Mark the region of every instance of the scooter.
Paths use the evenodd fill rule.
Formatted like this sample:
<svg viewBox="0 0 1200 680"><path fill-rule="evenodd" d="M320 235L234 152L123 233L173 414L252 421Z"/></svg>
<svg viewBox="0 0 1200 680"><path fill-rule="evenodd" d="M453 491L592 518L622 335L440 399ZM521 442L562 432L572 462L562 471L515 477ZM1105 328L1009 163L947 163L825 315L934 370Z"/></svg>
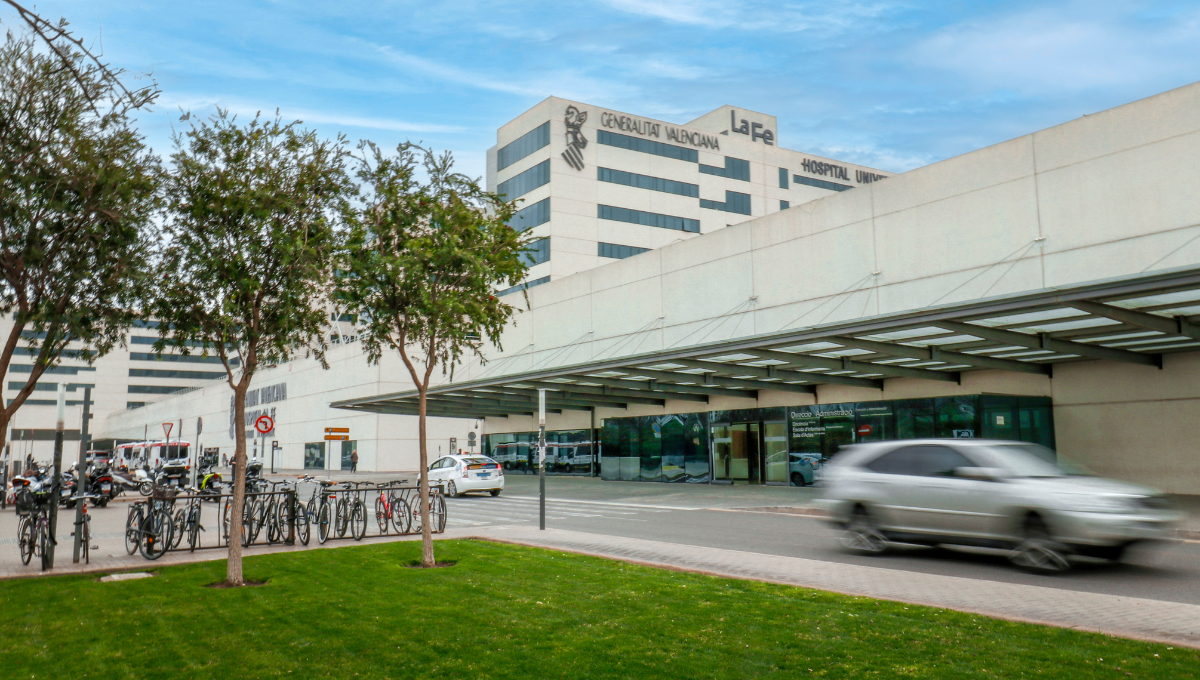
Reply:
<svg viewBox="0 0 1200 680"><path fill-rule="evenodd" d="M201 495L216 497L220 495L223 484L222 476L213 470L212 466L204 466L199 469L199 480L198 487Z"/></svg>
<svg viewBox="0 0 1200 680"><path fill-rule="evenodd" d="M104 463L94 463L89 467L87 475L89 492L97 496L94 500L96 506L102 508L106 507L109 501L116 497L121 490L115 483L108 464Z"/></svg>

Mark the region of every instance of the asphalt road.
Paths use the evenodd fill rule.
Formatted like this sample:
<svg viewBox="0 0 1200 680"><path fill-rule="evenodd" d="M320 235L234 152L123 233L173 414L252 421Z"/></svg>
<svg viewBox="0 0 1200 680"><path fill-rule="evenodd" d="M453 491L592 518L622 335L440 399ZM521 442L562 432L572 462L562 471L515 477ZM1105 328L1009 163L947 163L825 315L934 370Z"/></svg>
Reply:
<svg viewBox="0 0 1200 680"><path fill-rule="evenodd" d="M1122 564L1083 560L1069 574L1054 576L1030 574L1014 568L997 552L912 548L879 557L860 557L844 553L837 543L837 531L817 518L774 512L738 509L804 505L812 490L781 487L723 487L610 482L550 477L548 483L547 527L684 544L901 570L1193 604L1200 604L1200 542L1181 542L1133 551ZM509 475L502 496L473 495L449 500L448 513L450 527L522 525L538 526L537 479L531 476Z"/></svg>
<svg viewBox="0 0 1200 680"><path fill-rule="evenodd" d="M883 557L858 557L843 552L837 544L837 531L816 518L766 510L807 507L814 491L810 488L662 484L602 481L597 479L549 477L547 527L849 564L1168 601L1200 605L1200 542L1178 542L1151 549L1132 551L1125 563L1083 562L1065 576L1030 575L1011 566L1001 554L941 549L902 549ZM448 528L538 526L537 477L510 473L505 492L498 497L475 495L448 500ZM124 555L124 525L128 504L118 501L107 508L90 510L97 555ZM0 573L22 573L37 567L19 565L15 513L10 509L0 513ZM59 561L70 561L73 510L61 513ZM202 522L210 529L201 538L206 545L216 540L214 507L206 503ZM335 475L335 478L393 480L397 475ZM368 500L368 535L375 534L372 500ZM301 498L306 499L310 491L303 488Z"/></svg>

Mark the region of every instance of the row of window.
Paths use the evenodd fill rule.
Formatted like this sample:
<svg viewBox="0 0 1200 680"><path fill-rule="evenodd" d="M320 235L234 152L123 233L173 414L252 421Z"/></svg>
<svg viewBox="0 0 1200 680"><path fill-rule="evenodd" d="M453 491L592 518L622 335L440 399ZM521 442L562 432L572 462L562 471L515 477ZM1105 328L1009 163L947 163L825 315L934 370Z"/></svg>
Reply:
<svg viewBox="0 0 1200 680"><path fill-rule="evenodd" d="M506 295L547 283L550 281L550 276L548 275L543 277L525 282L496 292L497 297Z"/></svg>
<svg viewBox="0 0 1200 680"><path fill-rule="evenodd" d="M602 219L683 231L693 233L700 233L700 224L698 220L671 216L648 212L603 205L598 205L598 217Z"/></svg>
<svg viewBox="0 0 1200 680"><path fill-rule="evenodd" d="M699 185L693 184L600 167L598 171L598 177L600 181L684 196L699 197Z"/></svg>
<svg viewBox="0 0 1200 680"><path fill-rule="evenodd" d="M730 157L725 157L725 167L723 168L701 164L699 167L700 173L745 181L750 181L750 165L748 161Z"/></svg>
<svg viewBox="0 0 1200 680"><path fill-rule="evenodd" d="M716 210L739 214L747 215L751 215L750 200L750 195L726 190L726 199L724 203L703 199L699 200L701 208Z"/></svg>
<svg viewBox="0 0 1200 680"><path fill-rule="evenodd" d="M55 366L47 368L44 372L46 374L54 374L77 375L82 371L91 372L97 371L95 367L83 366ZM9 372L14 373L32 373L33 365L14 364L9 367Z"/></svg>
<svg viewBox="0 0 1200 680"><path fill-rule="evenodd" d="M184 390L191 389L189 386L159 386L137 385L128 385L128 393L135 394L169 394Z"/></svg>
<svg viewBox="0 0 1200 680"><path fill-rule="evenodd" d="M34 391L57 391L58 383L39 383L35 383ZM22 381L10 381L8 384L8 390L20 390L24 388L26 383ZM73 383L66 390L73 393L77 388L90 387L95 388L95 384L79 384Z"/></svg>
<svg viewBox="0 0 1200 680"><path fill-rule="evenodd" d="M550 161L548 159L499 184L497 191L504 199L510 201L550 182Z"/></svg>
<svg viewBox="0 0 1200 680"><path fill-rule="evenodd" d="M631 246L600 242L598 245L598 257L617 259L624 259L647 251L650 249Z"/></svg>
<svg viewBox="0 0 1200 680"><path fill-rule="evenodd" d="M171 354L162 354L142 352L130 352L130 359L134 361L159 361L176 362L220 364L221 360L219 356L211 356ZM238 365L238 359L231 359L231 364Z"/></svg>
<svg viewBox="0 0 1200 680"><path fill-rule="evenodd" d="M699 158L696 150L629 136L602 130L597 134L597 142L601 144L689 162L698 163Z"/></svg>
<svg viewBox="0 0 1200 680"><path fill-rule="evenodd" d="M497 170L502 170L549 144L550 138L550 124L548 120L537 128L498 150L497 155Z"/></svg>
<svg viewBox="0 0 1200 680"><path fill-rule="evenodd" d="M799 175L791 175L791 179L794 183L819 188L835 191L843 191L854 188L853 186L841 184ZM789 177L790 171L786 168L779 168L779 184L780 188L789 189Z"/></svg>
<svg viewBox="0 0 1200 680"><path fill-rule="evenodd" d="M129 377L165 378L178 379L188 379L207 380L225 378L227 374L223 371L199 371L177 370L149 369L144 369L130 368Z"/></svg>
<svg viewBox="0 0 1200 680"><path fill-rule="evenodd" d="M527 206L515 212L508 224L518 232L521 232L548 222L550 218L550 197L536 203Z"/></svg>
<svg viewBox="0 0 1200 680"><path fill-rule="evenodd" d="M524 250L521 257L528 266L532 266L546 262L550 259L550 237L546 237L536 240L529 244Z"/></svg>

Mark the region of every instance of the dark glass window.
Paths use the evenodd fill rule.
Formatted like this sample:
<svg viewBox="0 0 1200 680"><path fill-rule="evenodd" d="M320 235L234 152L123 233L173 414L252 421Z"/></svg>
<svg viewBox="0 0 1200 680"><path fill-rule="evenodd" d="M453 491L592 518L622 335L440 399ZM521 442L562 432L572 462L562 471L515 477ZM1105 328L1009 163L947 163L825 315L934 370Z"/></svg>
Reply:
<svg viewBox="0 0 1200 680"><path fill-rule="evenodd" d="M133 394L169 394L180 391L190 389L188 386L156 386L134 385L129 385L127 391Z"/></svg>
<svg viewBox="0 0 1200 680"><path fill-rule="evenodd" d="M788 169L784 168L778 168L779 176L779 187L785 189L789 188L789 173Z"/></svg>
<svg viewBox="0 0 1200 680"><path fill-rule="evenodd" d="M702 164L699 167L701 173L745 181L750 181L750 169L749 162L745 160L729 157L725 157L725 167L721 168Z"/></svg>
<svg viewBox="0 0 1200 680"><path fill-rule="evenodd" d="M209 379L226 378L226 373L222 371L197 371L175 370L151 369L141 369L131 368L128 373L130 377L172 378L175 379Z"/></svg>
<svg viewBox="0 0 1200 680"><path fill-rule="evenodd" d="M597 133L597 143L660 156L694 163L698 162L698 151L691 149L643 139L602 130Z"/></svg>
<svg viewBox="0 0 1200 680"><path fill-rule="evenodd" d="M550 181L550 162L548 159L499 184L497 191L505 200L513 200L535 189L546 184Z"/></svg>
<svg viewBox="0 0 1200 680"><path fill-rule="evenodd" d="M601 430L601 478L607 480L618 480L621 454L621 441L619 435L619 425L617 419L606 419Z"/></svg>
<svg viewBox="0 0 1200 680"><path fill-rule="evenodd" d="M976 410L977 396L939 397L934 400L937 414L935 436L949 438L976 438L980 436Z"/></svg>
<svg viewBox="0 0 1200 680"><path fill-rule="evenodd" d="M155 361L220 364L221 360L219 356L202 356L198 354L187 355L175 354L163 354L134 352L130 352L130 359L134 361ZM231 359L231 364L236 365L239 361L236 359Z"/></svg>
<svg viewBox="0 0 1200 680"><path fill-rule="evenodd" d="M683 231L699 233L700 225L698 220L676 217L629 209L603 205L598 205L598 215L600 219L610 220Z"/></svg>
<svg viewBox="0 0 1200 680"><path fill-rule="evenodd" d="M550 138L550 124L548 120L540 126L498 150L497 155L497 171L502 170L549 144Z"/></svg>
<svg viewBox="0 0 1200 680"><path fill-rule="evenodd" d="M550 237L545 237L532 242L524 249L522 257L528 266L532 266L546 262L550 259Z"/></svg>
<svg viewBox="0 0 1200 680"><path fill-rule="evenodd" d="M601 181L679 195L694 197L699 197L699 185L605 168L598 168L598 179Z"/></svg>
<svg viewBox="0 0 1200 680"><path fill-rule="evenodd" d="M726 199L724 203L704 199L700 199L700 207L702 208L722 211L746 215L751 215L750 202L750 195L726 190L725 195Z"/></svg>
<svg viewBox="0 0 1200 680"><path fill-rule="evenodd" d="M603 257L617 259L624 259L647 251L650 249L630 246L599 242L598 245L598 256Z"/></svg>
<svg viewBox="0 0 1200 680"><path fill-rule="evenodd" d="M914 399L895 402L896 426L897 438L902 439L926 438L935 437L935 412L933 399Z"/></svg>
<svg viewBox="0 0 1200 680"><path fill-rule="evenodd" d="M508 224L517 231L520 232L545 223L550 220L550 198L546 198L541 201L527 206L515 212Z"/></svg>
<svg viewBox="0 0 1200 680"><path fill-rule="evenodd" d="M498 297L506 295L547 283L550 281L550 276L545 276L540 278L528 281L509 288L498 291L494 294Z"/></svg>
<svg viewBox="0 0 1200 680"><path fill-rule="evenodd" d="M905 447L887 453L868 463L866 467L874 472L882 474L913 475L919 474L920 462L917 447Z"/></svg>
<svg viewBox="0 0 1200 680"><path fill-rule="evenodd" d="M794 183L835 191L844 191L854 188L853 186L840 184L819 179L811 178L799 175L793 175L793 179Z"/></svg>
<svg viewBox="0 0 1200 680"><path fill-rule="evenodd" d="M656 482L661 480L662 472L662 436L660 418L639 418L640 465L637 480Z"/></svg>
<svg viewBox="0 0 1200 680"><path fill-rule="evenodd" d="M789 208L790 206L790 202L786 200L780 200L780 210L785 210Z"/></svg>

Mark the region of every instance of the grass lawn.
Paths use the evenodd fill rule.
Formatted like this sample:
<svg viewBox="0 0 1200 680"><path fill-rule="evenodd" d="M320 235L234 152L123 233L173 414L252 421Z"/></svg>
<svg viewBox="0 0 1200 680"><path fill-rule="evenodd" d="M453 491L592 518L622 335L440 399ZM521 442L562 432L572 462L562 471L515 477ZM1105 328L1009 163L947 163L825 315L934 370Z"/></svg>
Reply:
<svg viewBox="0 0 1200 680"><path fill-rule="evenodd" d="M984 617L797 588L645 568L591 557L471 541L437 543L438 560L458 560L455 567L421 571L402 566L419 557L419 543L392 543L247 558L246 577L269 581L266 586L229 590L202 588L224 577L224 561L163 568L154 579L100 584L93 575L0 581L0 677L5 678L326 678L640 678L877 677L1194 678L1200 676L1200 651L988 619Z"/></svg>

